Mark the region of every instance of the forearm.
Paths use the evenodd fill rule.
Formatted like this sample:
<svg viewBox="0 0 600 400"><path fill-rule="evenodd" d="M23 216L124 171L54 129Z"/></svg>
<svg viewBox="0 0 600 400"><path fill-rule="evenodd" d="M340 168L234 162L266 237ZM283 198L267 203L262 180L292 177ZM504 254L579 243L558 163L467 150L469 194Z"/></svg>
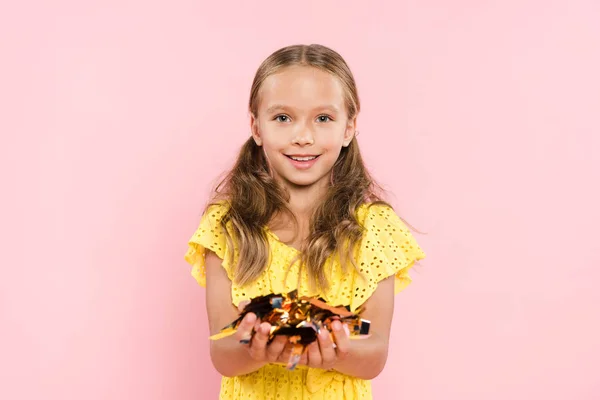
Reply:
<svg viewBox="0 0 600 400"><path fill-rule="evenodd" d="M210 352L213 365L220 374L227 377L231 377L243 375L251 373L259 369L264 366L267 362L260 362L253 359L245 346L239 343L235 335L215 341L211 341Z"/></svg>
<svg viewBox="0 0 600 400"><path fill-rule="evenodd" d="M333 369L341 373L361 379L369 380L373 379L379 375L383 369L387 361L388 347L387 341L375 334L367 339L352 340L351 345L347 354L342 361L337 361Z"/></svg>

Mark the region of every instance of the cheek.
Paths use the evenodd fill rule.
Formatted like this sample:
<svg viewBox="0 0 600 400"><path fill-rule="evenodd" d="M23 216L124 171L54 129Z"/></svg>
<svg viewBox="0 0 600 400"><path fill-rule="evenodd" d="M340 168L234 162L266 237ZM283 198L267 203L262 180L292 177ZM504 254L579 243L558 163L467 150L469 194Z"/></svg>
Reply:
<svg viewBox="0 0 600 400"><path fill-rule="evenodd" d="M340 132L332 132L326 135L321 138L321 145L325 148L332 150L338 151L343 145L344 139L344 131Z"/></svg>
<svg viewBox="0 0 600 400"><path fill-rule="evenodd" d="M263 146L266 151L276 151L281 149L287 144L285 136L280 133L267 129L261 130L261 135L263 143Z"/></svg>
<svg viewBox="0 0 600 400"><path fill-rule="evenodd" d="M266 152L271 153L278 153L284 151L285 147L285 145L276 141L263 141L263 147Z"/></svg>

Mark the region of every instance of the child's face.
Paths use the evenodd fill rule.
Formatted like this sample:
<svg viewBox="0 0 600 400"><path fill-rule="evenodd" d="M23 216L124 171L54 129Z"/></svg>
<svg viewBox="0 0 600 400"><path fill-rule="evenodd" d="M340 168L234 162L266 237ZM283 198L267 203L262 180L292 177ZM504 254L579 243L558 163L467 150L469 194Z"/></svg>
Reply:
<svg viewBox="0 0 600 400"><path fill-rule="evenodd" d="M348 119L344 98L344 89L339 79L324 71L311 67L296 66L286 68L279 73L271 75L264 81L260 90L257 115L251 117L252 134L257 144L262 146L275 177L288 186L311 186L316 184L323 188L329 182L331 170L337 159L343 146L348 146L354 135L356 118Z"/></svg>

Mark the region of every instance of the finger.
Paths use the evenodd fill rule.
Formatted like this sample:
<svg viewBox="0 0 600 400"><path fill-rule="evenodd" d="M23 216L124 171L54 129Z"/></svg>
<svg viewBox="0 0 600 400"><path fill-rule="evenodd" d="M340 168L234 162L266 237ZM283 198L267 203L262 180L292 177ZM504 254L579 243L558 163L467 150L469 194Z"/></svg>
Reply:
<svg viewBox="0 0 600 400"><path fill-rule="evenodd" d="M323 368L329 368L335 363L336 359L336 351L333 346L334 344L331 338L330 332L326 329L321 329L318 335L318 342L322 359Z"/></svg>
<svg viewBox="0 0 600 400"><path fill-rule="evenodd" d="M348 353L350 345L349 330L347 326L339 321L335 321L332 325L333 334L336 345L336 350L335 348L337 358L341 359L345 358Z"/></svg>
<svg viewBox="0 0 600 400"><path fill-rule="evenodd" d="M262 361L266 360L266 352L267 342L269 338L270 329L271 325L265 322L260 324L256 332L252 338L250 345L250 352L252 357L257 360Z"/></svg>
<svg viewBox="0 0 600 400"><path fill-rule="evenodd" d="M344 332L345 332L347 336L350 336L350 331L348 326L345 322L343 325Z"/></svg>
<svg viewBox="0 0 600 400"><path fill-rule="evenodd" d="M313 342L308 345L306 352L307 356L307 364L309 367L318 368L322 366L322 360L321 353L319 348L319 344L317 342Z"/></svg>
<svg viewBox="0 0 600 400"><path fill-rule="evenodd" d="M289 337L285 347L279 358L279 361L286 364L288 363L294 352L295 344L289 342Z"/></svg>
<svg viewBox="0 0 600 400"><path fill-rule="evenodd" d="M252 337L252 333L257 319L256 315L253 313L248 313L243 319L239 325L237 329L236 337L240 342L245 344L249 343Z"/></svg>
<svg viewBox="0 0 600 400"><path fill-rule="evenodd" d="M283 336L276 336L273 340L267 347L267 360L270 362L274 362L278 360L280 356L284 351L288 342L287 338Z"/></svg>
<svg viewBox="0 0 600 400"><path fill-rule="evenodd" d="M308 365L308 353L306 349L305 350L302 355L299 362L299 365Z"/></svg>
<svg viewBox="0 0 600 400"><path fill-rule="evenodd" d="M308 360L308 346L304 346L306 347L304 348L302 354L298 363L299 365L303 365L308 366L309 361Z"/></svg>
<svg viewBox="0 0 600 400"><path fill-rule="evenodd" d="M248 304L250 304L250 300L242 300L238 305L238 309L241 313L243 311Z"/></svg>
<svg viewBox="0 0 600 400"><path fill-rule="evenodd" d="M279 363L287 363L291 354L292 345L291 345L286 336L286 339L285 337L286 343L283 350L282 351L279 355L277 361Z"/></svg>

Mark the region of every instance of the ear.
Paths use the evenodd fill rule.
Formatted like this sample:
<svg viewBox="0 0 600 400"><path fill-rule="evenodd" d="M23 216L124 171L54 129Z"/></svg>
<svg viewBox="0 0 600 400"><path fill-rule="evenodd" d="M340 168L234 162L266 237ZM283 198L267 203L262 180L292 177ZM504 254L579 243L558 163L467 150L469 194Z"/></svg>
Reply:
<svg viewBox="0 0 600 400"><path fill-rule="evenodd" d="M343 147L348 147L355 135L356 129L357 116L353 118L348 120L348 121L344 135L343 142Z"/></svg>
<svg viewBox="0 0 600 400"><path fill-rule="evenodd" d="M255 142L258 146L262 146L262 138L261 138L259 129L258 124L258 119L251 112L250 117L250 121L251 133L253 138Z"/></svg>

